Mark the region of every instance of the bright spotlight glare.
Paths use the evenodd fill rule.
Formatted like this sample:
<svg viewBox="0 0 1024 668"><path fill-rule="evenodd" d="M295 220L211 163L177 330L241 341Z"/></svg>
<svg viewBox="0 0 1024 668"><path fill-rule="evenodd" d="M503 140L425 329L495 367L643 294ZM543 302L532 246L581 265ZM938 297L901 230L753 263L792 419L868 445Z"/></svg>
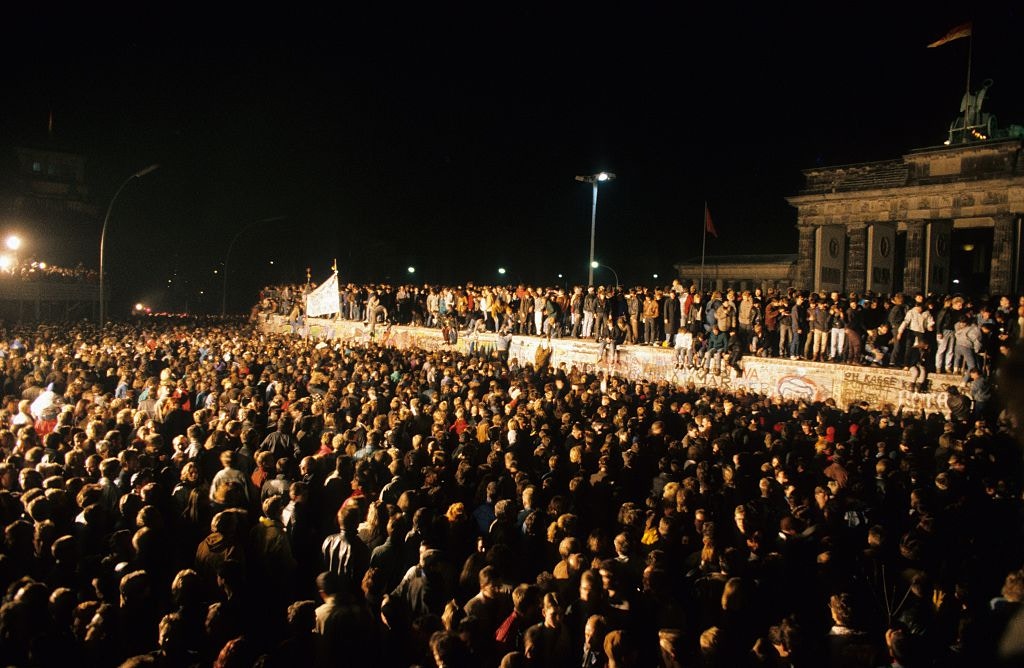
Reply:
<svg viewBox="0 0 1024 668"><path fill-rule="evenodd" d="M599 267L599 263L596 261L592 261L590 264L591 268L595 268L595 269Z"/></svg>
<svg viewBox="0 0 1024 668"><path fill-rule="evenodd" d="M136 303L135 305L135 309L136 311L140 311L144 310L144 305L141 303Z"/></svg>
<svg viewBox="0 0 1024 668"><path fill-rule="evenodd" d="M501 266L498 270L498 273L502 275L503 275L506 273L506 269L502 267Z"/></svg>
<svg viewBox="0 0 1024 668"><path fill-rule="evenodd" d="M602 182L606 181L610 178L606 172L602 172L598 174L597 179Z"/></svg>
<svg viewBox="0 0 1024 668"><path fill-rule="evenodd" d="M12 251L16 251L20 248L22 244L22 240L16 235L10 235L5 239L5 244L8 249Z"/></svg>
<svg viewBox="0 0 1024 668"><path fill-rule="evenodd" d="M0 255L0 270L6 271L10 271L13 266L14 262L13 258L9 255Z"/></svg>
<svg viewBox="0 0 1024 668"><path fill-rule="evenodd" d="M407 272L411 274L416 272L414 271L416 271L415 267L411 266L407 267Z"/></svg>

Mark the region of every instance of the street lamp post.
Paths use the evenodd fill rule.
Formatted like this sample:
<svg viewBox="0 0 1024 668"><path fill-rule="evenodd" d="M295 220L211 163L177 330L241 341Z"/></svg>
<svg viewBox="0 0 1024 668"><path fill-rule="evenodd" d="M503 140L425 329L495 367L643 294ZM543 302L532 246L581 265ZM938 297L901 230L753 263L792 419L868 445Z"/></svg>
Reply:
<svg viewBox="0 0 1024 668"><path fill-rule="evenodd" d="M615 173L603 172L591 175L576 175L575 180L581 182L591 183L593 190L590 243L588 278L588 285L593 285L593 276L594 262L596 220L596 210L598 194L598 183L614 180L616 177Z"/></svg>
<svg viewBox="0 0 1024 668"><path fill-rule="evenodd" d="M127 178L120 186L115 193L108 206L101 232L99 266L99 313L100 327L104 327L106 314L105 301L105 286L104 269L105 247L105 238L112 208L117 198L121 192L132 180L146 176L159 168L159 164L153 164L143 169L138 171Z"/></svg>
<svg viewBox="0 0 1024 668"><path fill-rule="evenodd" d="M590 267L591 267L591 271L599 267L602 267L612 272L615 279L616 287L617 292L620 286L619 279L617 273L614 269L607 265L602 264L596 261L592 261Z"/></svg>
<svg viewBox="0 0 1024 668"><path fill-rule="evenodd" d="M237 232L230 242L227 250L222 268L223 274L222 301L221 317L226 315L226 302L228 290L228 264L231 252L235 243L245 231L256 225L260 224L285 220L287 216L276 216L252 221ZM271 259L270 264L274 264Z"/></svg>

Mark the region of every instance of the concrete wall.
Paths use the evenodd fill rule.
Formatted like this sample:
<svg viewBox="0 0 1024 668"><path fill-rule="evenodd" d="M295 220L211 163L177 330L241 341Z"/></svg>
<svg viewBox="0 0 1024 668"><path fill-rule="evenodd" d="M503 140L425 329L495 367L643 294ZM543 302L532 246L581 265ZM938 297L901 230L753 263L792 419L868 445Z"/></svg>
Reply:
<svg viewBox="0 0 1024 668"><path fill-rule="evenodd" d="M598 347L594 342L571 339L555 339L550 363L555 366L577 367L588 372L606 372L636 380L666 380L677 385L718 388L730 391L744 390L775 397L821 401L832 398L842 409L855 402L867 401L872 409L888 408L942 413L948 417L946 388L960 383L960 378L952 375L932 375L927 392L916 392L910 387L910 373L902 370L748 357L741 361L742 375L729 368L720 376L700 370L675 370L673 350L640 346L621 346L619 361L613 365L597 363ZM361 322L308 319L308 331L298 331L281 317L275 316L261 324L265 331L363 343L375 342L399 348L416 347L429 350L453 349L445 346L439 330L419 327L377 327L372 337L370 329ZM509 354L524 363L533 361L543 339L530 336L515 336ZM478 347L487 350L494 348L494 334L479 334ZM453 350L468 354L471 341L462 336Z"/></svg>

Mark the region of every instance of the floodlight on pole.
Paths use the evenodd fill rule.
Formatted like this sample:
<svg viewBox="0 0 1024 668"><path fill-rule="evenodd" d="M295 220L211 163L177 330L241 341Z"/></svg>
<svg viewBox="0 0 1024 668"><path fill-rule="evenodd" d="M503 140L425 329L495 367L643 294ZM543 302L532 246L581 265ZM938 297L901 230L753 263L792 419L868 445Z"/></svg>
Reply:
<svg viewBox="0 0 1024 668"><path fill-rule="evenodd" d="M590 265L591 270L596 269L602 267L610 271L615 278L616 288L617 291L619 288L619 279L617 273L614 269L607 265L602 264L596 261L592 261Z"/></svg>
<svg viewBox="0 0 1024 668"><path fill-rule="evenodd" d="M153 164L136 172L127 178L117 189L108 206L101 231L99 266L99 318L101 329L104 325L106 312L105 295L104 261L105 255L105 239L110 216L114 204L122 190L133 180L141 178L151 173L159 168L160 164Z"/></svg>
<svg viewBox="0 0 1024 668"><path fill-rule="evenodd" d="M613 173L603 171L596 174L590 175L576 175L575 180L579 182L583 182L592 184L593 193L592 206L590 246L589 261L591 266L588 270L588 285L593 285L593 270L595 242L596 216L596 210L598 194L598 184L614 180L617 176Z"/></svg>

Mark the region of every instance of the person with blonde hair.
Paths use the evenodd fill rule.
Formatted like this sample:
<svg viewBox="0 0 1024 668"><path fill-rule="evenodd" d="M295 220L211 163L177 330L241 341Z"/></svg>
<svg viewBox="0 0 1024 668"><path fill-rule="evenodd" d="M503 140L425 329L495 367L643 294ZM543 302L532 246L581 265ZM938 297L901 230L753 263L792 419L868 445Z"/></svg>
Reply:
<svg viewBox="0 0 1024 668"><path fill-rule="evenodd" d="M638 665L638 651L632 635L628 630L616 629L606 634L603 645L608 662L608 668L631 668Z"/></svg>

